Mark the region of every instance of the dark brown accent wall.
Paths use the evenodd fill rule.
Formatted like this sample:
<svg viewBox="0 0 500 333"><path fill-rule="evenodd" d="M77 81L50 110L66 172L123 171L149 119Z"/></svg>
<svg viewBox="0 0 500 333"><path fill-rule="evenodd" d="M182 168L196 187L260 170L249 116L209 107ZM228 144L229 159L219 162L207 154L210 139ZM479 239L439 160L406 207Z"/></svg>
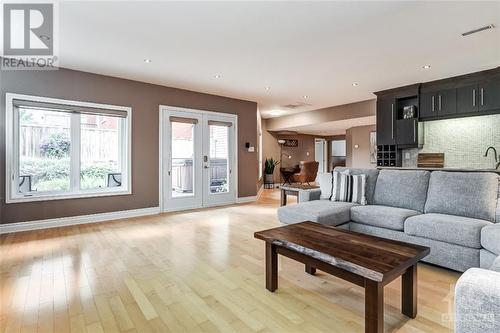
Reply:
<svg viewBox="0 0 500 333"><path fill-rule="evenodd" d="M60 69L53 71L0 71L0 158L0 220L2 224L17 222L91 214L151 207L157 207L159 203L159 152L159 105L165 105L213 111L238 115L238 197L255 196L257 191L258 172L257 153L249 153L245 148L245 142L250 142L252 146L257 146L257 104L253 102L212 95L106 76L66 69ZM8 204L5 203L5 96L8 92L74 100L128 106L132 107L132 195Z"/></svg>

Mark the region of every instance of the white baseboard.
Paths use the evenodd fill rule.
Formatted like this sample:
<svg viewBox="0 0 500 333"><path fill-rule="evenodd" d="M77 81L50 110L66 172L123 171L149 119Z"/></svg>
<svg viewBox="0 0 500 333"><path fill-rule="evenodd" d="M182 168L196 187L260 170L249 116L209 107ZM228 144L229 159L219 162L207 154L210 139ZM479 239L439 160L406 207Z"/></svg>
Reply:
<svg viewBox="0 0 500 333"><path fill-rule="evenodd" d="M250 196L246 197L241 197L237 198L237 203L244 203L253 202L257 200L257 196Z"/></svg>
<svg viewBox="0 0 500 333"><path fill-rule="evenodd" d="M261 186L258 191L257 195L255 196L241 197L237 198L237 203L245 203L257 201L260 197L262 193L263 189L263 186Z"/></svg>
<svg viewBox="0 0 500 333"><path fill-rule="evenodd" d="M158 207L151 207L149 208L145 208L112 212L103 213L77 216L31 221L13 223L0 225L0 234L12 233L17 232L42 229L58 227L92 223L101 222L119 219L136 217L159 214L161 209Z"/></svg>

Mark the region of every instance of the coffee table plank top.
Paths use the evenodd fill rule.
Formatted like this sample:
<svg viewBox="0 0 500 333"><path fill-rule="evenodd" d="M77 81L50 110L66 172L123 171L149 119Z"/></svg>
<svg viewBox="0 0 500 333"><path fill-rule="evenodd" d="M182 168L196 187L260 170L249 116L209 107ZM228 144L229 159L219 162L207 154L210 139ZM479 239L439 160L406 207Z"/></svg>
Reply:
<svg viewBox="0 0 500 333"><path fill-rule="evenodd" d="M314 222L304 222L262 231L255 232L254 237L303 254L374 281L382 282L399 274L429 254L430 250L428 247L386 239L322 225Z"/></svg>

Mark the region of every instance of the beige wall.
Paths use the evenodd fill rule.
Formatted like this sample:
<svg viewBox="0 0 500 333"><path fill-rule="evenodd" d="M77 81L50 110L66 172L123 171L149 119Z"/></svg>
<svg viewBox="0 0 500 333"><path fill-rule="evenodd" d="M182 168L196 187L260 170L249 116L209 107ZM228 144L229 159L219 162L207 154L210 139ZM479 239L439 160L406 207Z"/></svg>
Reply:
<svg viewBox="0 0 500 333"><path fill-rule="evenodd" d="M0 71L0 213L0 223L7 223L91 214L151 207L157 207L159 203L159 152L159 104L227 113L238 115L238 197L256 196L258 172L257 152L249 153L245 148L245 143L249 141L252 146L257 146L257 104L253 102L206 94L112 77L65 69L50 71ZM7 92L100 103L129 106L133 109L132 129L132 195L114 196L96 198L73 199L11 204L5 204L5 96Z"/></svg>
<svg viewBox="0 0 500 333"><path fill-rule="evenodd" d="M376 131L376 125L365 126L355 127L347 129L346 134L346 167L367 168L375 168L377 163L370 163L370 141L369 136L371 131ZM357 148L353 147L358 144L360 146Z"/></svg>

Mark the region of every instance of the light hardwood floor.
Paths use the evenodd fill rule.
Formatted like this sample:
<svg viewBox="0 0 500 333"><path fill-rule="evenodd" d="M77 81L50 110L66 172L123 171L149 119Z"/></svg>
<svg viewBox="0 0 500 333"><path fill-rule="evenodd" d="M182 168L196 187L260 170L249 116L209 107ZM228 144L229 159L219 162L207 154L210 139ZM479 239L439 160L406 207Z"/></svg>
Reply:
<svg viewBox="0 0 500 333"><path fill-rule="evenodd" d="M292 260L279 257L279 288L274 294L265 290L264 271L264 242L254 239L254 231L277 226L276 211L280 198L278 191L266 190L257 203L131 219L95 224L3 235L0 239L1 266L0 297L0 332L271 332L364 332L364 289L318 271L316 277L306 274L302 265ZM419 264L419 312L416 320L409 320L400 313L400 278L387 286L385 296L385 332L451 332L453 325L453 292L458 273L428 265Z"/></svg>

